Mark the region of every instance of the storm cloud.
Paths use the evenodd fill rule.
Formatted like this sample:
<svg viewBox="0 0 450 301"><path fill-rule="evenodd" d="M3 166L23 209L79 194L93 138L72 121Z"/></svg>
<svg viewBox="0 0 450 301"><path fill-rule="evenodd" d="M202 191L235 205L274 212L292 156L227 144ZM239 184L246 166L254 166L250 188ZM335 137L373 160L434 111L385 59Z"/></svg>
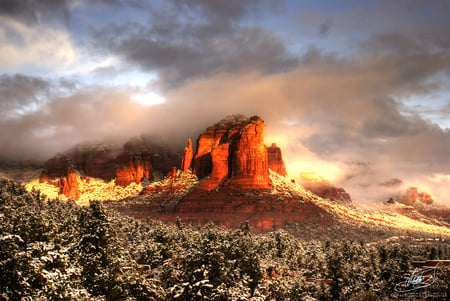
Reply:
<svg viewBox="0 0 450 301"><path fill-rule="evenodd" d="M259 70L265 73L279 72L291 69L297 65L298 59L289 52L282 38L259 26L243 25L238 22L243 18L246 12L251 11L255 13L264 1L208 1L192 0L190 1L172 1L170 10L151 10L148 24L138 24L131 22L120 24L113 24L93 31L95 43L101 50L118 55L127 61L145 70L152 70L158 73L160 78L159 82L162 89L167 90L178 86L191 79L226 72L239 72L251 70Z"/></svg>

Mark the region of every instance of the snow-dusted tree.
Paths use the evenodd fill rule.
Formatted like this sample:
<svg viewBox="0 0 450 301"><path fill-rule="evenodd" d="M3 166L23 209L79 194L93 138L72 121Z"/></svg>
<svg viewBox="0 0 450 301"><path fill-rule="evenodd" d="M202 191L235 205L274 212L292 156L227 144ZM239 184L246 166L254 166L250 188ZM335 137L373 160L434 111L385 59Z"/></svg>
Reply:
<svg viewBox="0 0 450 301"><path fill-rule="evenodd" d="M112 217L108 215L105 209L100 202L91 202L90 206L81 211L79 219L81 234L82 235L77 249L79 253L79 263L82 268L81 275L81 280L85 288L94 296L102 296L107 300L124 300L128 298L138 297L144 300L152 299L151 293L145 284L145 280L137 271L136 266L136 262L132 260L126 246L119 236L111 221Z"/></svg>

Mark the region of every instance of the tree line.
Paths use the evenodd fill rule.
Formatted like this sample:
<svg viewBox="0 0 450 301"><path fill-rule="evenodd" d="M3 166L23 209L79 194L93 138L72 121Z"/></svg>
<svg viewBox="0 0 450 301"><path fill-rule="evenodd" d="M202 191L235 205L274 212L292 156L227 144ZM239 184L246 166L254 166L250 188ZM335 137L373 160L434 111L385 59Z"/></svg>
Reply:
<svg viewBox="0 0 450 301"><path fill-rule="evenodd" d="M411 261L426 259L450 259L450 248L448 243L442 242L432 245L413 245L393 243L368 244L363 241L344 241L332 242L302 239L282 230L266 234L252 234L248 224L244 222L238 230L227 229L211 224L200 227L191 227L179 221L172 225L153 220L142 221L120 215L107 209L99 201L91 201L90 206L80 207L71 201L63 202L56 200L44 201L38 191L26 192L22 186L12 181L0 180L0 300L76 300L379 300L388 297L396 284L402 281L411 270ZM447 269L433 289L448 292L450 280Z"/></svg>

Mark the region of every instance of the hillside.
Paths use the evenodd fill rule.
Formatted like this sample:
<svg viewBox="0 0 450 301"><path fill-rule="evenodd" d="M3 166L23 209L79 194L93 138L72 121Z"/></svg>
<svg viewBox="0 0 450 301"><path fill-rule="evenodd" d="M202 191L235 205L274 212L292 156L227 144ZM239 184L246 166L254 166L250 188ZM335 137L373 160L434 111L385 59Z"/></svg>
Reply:
<svg viewBox="0 0 450 301"><path fill-rule="evenodd" d="M328 239L386 237L394 232L403 235L410 233L443 236L450 236L450 228L446 219L424 216L425 210L410 210L387 204L376 207L363 206L352 200L346 191L319 177L304 177L300 183L295 183L286 173L286 164L283 160L282 151L275 143L265 146L264 135L265 123L260 116L247 117L240 115L232 115L210 126L198 137L195 148L190 140L183 152L170 150L143 139L134 139L120 147L112 147L103 145L79 146L49 159L45 164L39 178L26 184L27 190L38 189L49 198L74 199L78 204L87 205L92 199L105 201L107 206L127 215L142 219L152 218L173 223L178 219L193 225L203 225L209 222L232 228L238 228L243 221L248 221L253 232L268 232L280 229L287 229L303 237ZM408 203L417 193L412 196L408 193ZM428 197L423 206L430 206Z"/></svg>
<svg viewBox="0 0 450 301"><path fill-rule="evenodd" d="M370 237L357 241L346 239L334 241L322 241L299 238L284 230L263 234L251 234L249 225L244 222L235 230L208 224L201 227L192 227L180 221L173 225L150 220L138 220L126 217L104 207L101 202L92 202L87 206L79 206L71 201L45 201L37 192L29 193L17 182L0 180L0 296L5 300L208 300L381 300L395 293L396 284L401 283L412 270L414 260L450 259L450 247L445 239L432 239L424 233L420 236L387 237L384 241ZM424 292L443 295L449 288L450 271L444 267L437 274L437 281Z"/></svg>

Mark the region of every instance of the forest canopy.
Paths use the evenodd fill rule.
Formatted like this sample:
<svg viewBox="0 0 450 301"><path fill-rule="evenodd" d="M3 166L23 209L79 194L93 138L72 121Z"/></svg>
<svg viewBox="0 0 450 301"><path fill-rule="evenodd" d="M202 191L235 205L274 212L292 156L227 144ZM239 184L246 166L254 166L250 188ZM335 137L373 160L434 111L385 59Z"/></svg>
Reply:
<svg viewBox="0 0 450 301"><path fill-rule="evenodd" d="M385 242L372 244L362 241L344 241L334 242L303 239L283 230L265 234L252 234L248 224L244 222L239 229L234 230L222 228L211 224L200 227L191 227L179 221L174 225L152 220L142 221L123 216L104 207L101 202L91 201L90 206L80 207L71 201L43 200L38 191L26 192L19 183L0 179L0 300L19 300L25 297L40 300L378 300L392 294L395 285L404 280L404 275L412 271L411 260L440 259L450 259L450 249L449 244L442 240L430 245ZM436 292L449 294L450 272L444 268L437 282L427 289L428 293Z"/></svg>

